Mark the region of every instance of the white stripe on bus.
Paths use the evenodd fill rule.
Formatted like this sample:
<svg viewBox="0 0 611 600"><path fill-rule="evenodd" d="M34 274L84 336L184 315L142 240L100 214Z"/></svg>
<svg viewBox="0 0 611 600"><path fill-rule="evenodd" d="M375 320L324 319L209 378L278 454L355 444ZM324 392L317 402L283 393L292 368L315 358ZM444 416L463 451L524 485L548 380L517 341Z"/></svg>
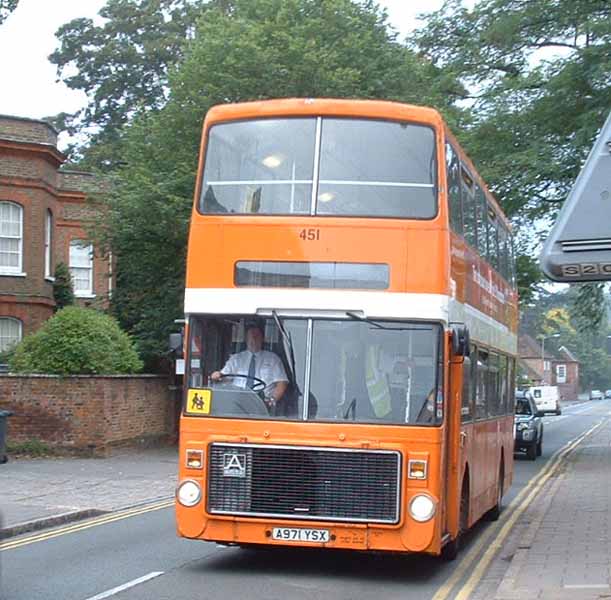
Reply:
<svg viewBox="0 0 611 600"><path fill-rule="evenodd" d="M329 316L333 312L342 317L346 311L361 312L366 318L413 319L445 323L464 322L469 328L472 340L512 354L517 351L517 336L504 325L471 306L462 304L446 295L419 293L401 293L372 291L267 288L186 288L185 293L185 314L271 314L272 309L286 316L297 316L321 312Z"/></svg>

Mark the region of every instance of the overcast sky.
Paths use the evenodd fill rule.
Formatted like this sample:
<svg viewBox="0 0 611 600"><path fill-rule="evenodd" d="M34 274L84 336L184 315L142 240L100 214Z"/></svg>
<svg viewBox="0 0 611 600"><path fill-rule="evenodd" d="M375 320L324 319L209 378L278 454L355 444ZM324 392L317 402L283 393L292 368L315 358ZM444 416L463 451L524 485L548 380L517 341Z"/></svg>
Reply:
<svg viewBox="0 0 611 600"><path fill-rule="evenodd" d="M85 94L68 89L63 83L56 82L55 67L46 59L57 47L55 33L62 24L79 17L95 17L106 0L19 0L18 7L0 27L0 79L2 86L0 97L0 114L12 115L37 119L63 112L73 113L86 104ZM391 23L404 38L417 24L417 15L424 12L439 9L443 0L379 0L379 4L387 9Z"/></svg>

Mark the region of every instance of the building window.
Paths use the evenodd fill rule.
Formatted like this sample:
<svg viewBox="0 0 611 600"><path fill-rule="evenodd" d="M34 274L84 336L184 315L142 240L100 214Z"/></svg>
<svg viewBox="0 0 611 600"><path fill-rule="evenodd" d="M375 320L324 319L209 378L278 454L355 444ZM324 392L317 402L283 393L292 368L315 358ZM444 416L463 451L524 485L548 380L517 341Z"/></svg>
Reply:
<svg viewBox="0 0 611 600"><path fill-rule="evenodd" d="M550 361L546 360L544 360L544 371L550 371L551 369L551 365Z"/></svg>
<svg viewBox="0 0 611 600"><path fill-rule="evenodd" d="M70 250L69 263L75 296L80 297L91 297L93 294L93 251L91 243L80 240L72 240L70 244Z"/></svg>
<svg viewBox="0 0 611 600"><path fill-rule="evenodd" d="M557 383L566 383L567 372L566 365L564 364L558 364L560 365L556 365L556 373Z"/></svg>
<svg viewBox="0 0 611 600"><path fill-rule="evenodd" d="M12 202L0 202L0 274L22 274L23 220L23 208L19 205Z"/></svg>
<svg viewBox="0 0 611 600"><path fill-rule="evenodd" d="M0 352L4 352L16 346L22 340L22 324L20 320L8 317L0 317Z"/></svg>
<svg viewBox="0 0 611 600"><path fill-rule="evenodd" d="M52 254L51 256L52 248L52 231L53 219L51 211L47 209L45 220L45 278L51 278L52 274Z"/></svg>

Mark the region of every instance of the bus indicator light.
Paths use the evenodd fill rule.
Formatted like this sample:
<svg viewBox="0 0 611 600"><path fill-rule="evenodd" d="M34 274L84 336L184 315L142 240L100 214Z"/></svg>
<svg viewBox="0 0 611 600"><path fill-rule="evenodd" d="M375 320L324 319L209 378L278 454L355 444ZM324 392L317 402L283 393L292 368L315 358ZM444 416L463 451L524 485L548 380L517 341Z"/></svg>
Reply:
<svg viewBox="0 0 611 600"><path fill-rule="evenodd" d="M186 454L186 464L187 468L196 469L203 469L203 451L201 450L187 449Z"/></svg>
<svg viewBox="0 0 611 600"><path fill-rule="evenodd" d="M427 477L427 462L423 460L409 460L408 473L408 478L410 479L425 480Z"/></svg>

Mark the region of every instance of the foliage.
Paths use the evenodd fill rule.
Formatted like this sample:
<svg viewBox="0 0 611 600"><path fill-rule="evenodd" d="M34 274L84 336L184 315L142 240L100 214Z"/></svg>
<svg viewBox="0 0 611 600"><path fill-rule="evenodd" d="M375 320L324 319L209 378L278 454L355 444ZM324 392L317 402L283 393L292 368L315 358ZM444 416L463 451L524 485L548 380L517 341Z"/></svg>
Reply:
<svg viewBox="0 0 611 600"><path fill-rule="evenodd" d="M57 76L70 88L84 92L88 97L88 107L75 115L60 114L52 119L56 126L73 134L91 128L95 131L93 137L94 143L88 151L88 164L107 166L115 164L120 137L121 128L137 114L157 109L166 102L168 69L181 58L184 44L193 33L194 23L206 4L203 0L109 0L98 14L105 20L98 26L91 19L77 18L63 25L57 32L59 46L48 59L57 66Z"/></svg>
<svg viewBox="0 0 611 600"><path fill-rule="evenodd" d="M64 263L61 262L57 264L54 275L53 290L53 296L56 304L55 311L57 311L67 306L74 304L75 300L72 279L68 266Z"/></svg>
<svg viewBox="0 0 611 600"><path fill-rule="evenodd" d="M6 449L8 454L12 456L37 457L44 457L53 455L54 451L50 446L38 439L32 439L22 442L11 442L10 439L6 443Z"/></svg>
<svg viewBox="0 0 611 600"><path fill-rule="evenodd" d="M601 329L607 322L606 309L607 304L604 292L605 287L605 283L588 283L575 286L575 292L571 302L571 311L574 316L577 330L581 333L586 334L594 334Z"/></svg>
<svg viewBox="0 0 611 600"><path fill-rule="evenodd" d="M459 113L451 109L453 82L399 43L388 28L385 14L371 1L357 4L348 0L234 0L230 11L219 8L205 12L181 63L171 74L168 103L160 110L138 117L125 133L121 168L117 172L117 185L108 216L106 242L117 257L117 291L112 300L114 314L133 335L143 356L150 358L165 351L167 335L173 328L173 320L182 316L186 238L194 187L202 120L208 109L215 104L279 97L343 97L382 98L434 105L445 111L451 119L460 119Z"/></svg>
<svg viewBox="0 0 611 600"><path fill-rule="evenodd" d="M68 307L59 311L36 332L24 338L17 347L9 363L11 371L21 373L44 373L65 375L82 374L112 374L138 372L142 365L130 339L113 318L94 310L77 307Z"/></svg>
<svg viewBox="0 0 611 600"><path fill-rule="evenodd" d="M0 0L0 26L6 19L17 7L19 0Z"/></svg>
<svg viewBox="0 0 611 600"><path fill-rule="evenodd" d="M461 81L467 91L463 100L471 107L472 120L469 127L459 132L459 136L487 182L517 226L532 237L533 223L549 223L566 197L611 106L611 2L601 0L480 0L471 11L459 0L447 0L439 11L432 14L416 37L416 43L423 55ZM530 272L531 263L524 261L520 264Z"/></svg>
<svg viewBox="0 0 611 600"><path fill-rule="evenodd" d="M508 212L530 218L549 215L551 203L562 203L575 178L611 105L611 88L608 75L611 69L611 4L602 0L481 0L471 12L458 0L450 0L430 18L417 40L422 50L436 65L442 65L456 75L473 91L469 97L473 104L474 126L467 138L470 151L484 168L484 176L503 201Z"/></svg>
<svg viewBox="0 0 611 600"><path fill-rule="evenodd" d="M539 267L537 260L527 254L519 254L516 259L518 291L520 306L527 305L533 301L536 295L540 294L542 290L540 284L542 280L542 273Z"/></svg>

